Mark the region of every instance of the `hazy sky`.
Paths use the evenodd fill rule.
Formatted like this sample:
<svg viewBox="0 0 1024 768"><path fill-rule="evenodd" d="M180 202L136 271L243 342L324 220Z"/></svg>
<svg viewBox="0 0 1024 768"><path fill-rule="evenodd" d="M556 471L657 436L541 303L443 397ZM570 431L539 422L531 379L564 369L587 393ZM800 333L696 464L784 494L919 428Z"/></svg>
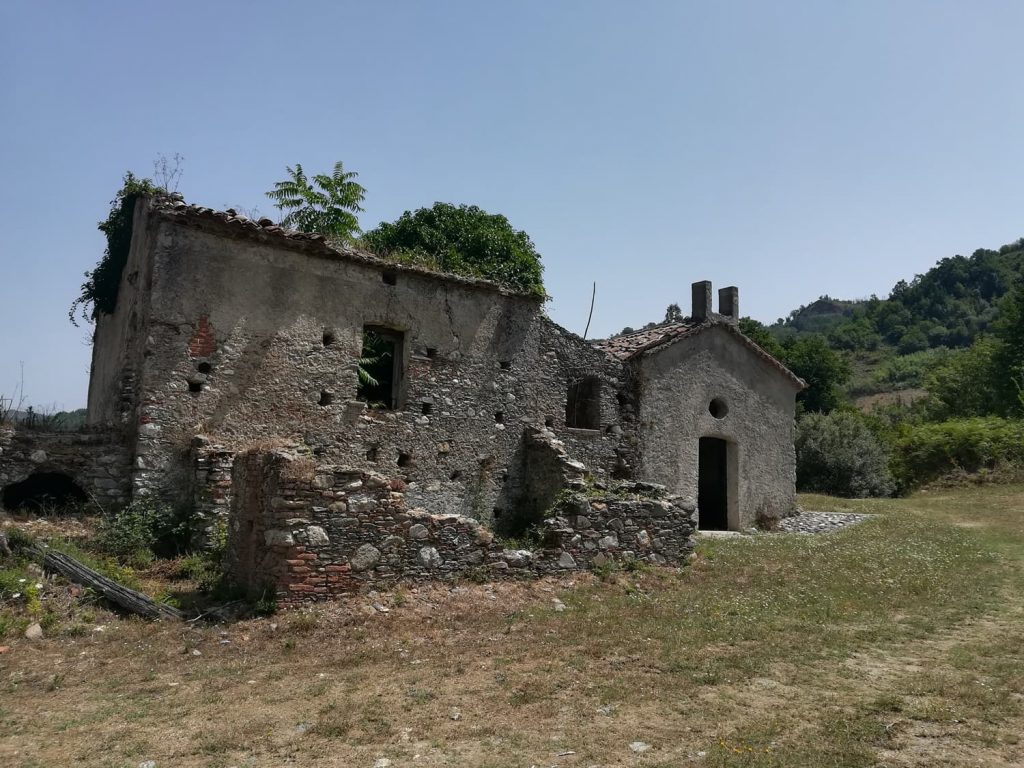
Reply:
<svg viewBox="0 0 1024 768"><path fill-rule="evenodd" d="M585 323L592 281L598 281L593 337L658 318L673 300L687 310L690 283L701 278L740 286L742 312L768 322L824 293L844 298L886 294L896 280L924 271L938 258L1010 242L1024 235L1024 3L979 1L631 2L257 2L61 2L4 0L0 9L0 207L8 216L0 236L0 393L12 391L22 361L29 400L69 408L85 405L90 327L74 328L65 317L85 272L99 259L105 243L96 228L127 169L148 176L157 154L185 156L181 190L188 200L215 207L242 206L277 215L263 194L295 162L320 172L341 158L367 188L364 228L435 201L477 204L529 232L543 257L552 318L578 333Z"/></svg>

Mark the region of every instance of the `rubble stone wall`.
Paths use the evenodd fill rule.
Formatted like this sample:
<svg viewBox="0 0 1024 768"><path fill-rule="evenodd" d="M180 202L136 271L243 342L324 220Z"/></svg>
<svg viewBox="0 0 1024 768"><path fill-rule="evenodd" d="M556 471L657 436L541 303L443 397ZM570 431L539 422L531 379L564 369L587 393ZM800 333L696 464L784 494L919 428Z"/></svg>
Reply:
<svg viewBox="0 0 1024 768"><path fill-rule="evenodd" d="M459 578L525 578L603 565L634 558L661 564L683 564L691 551L695 510L658 486L617 482L603 488L572 479L540 528L540 545L531 550L505 548L489 529L473 519L458 515L439 515L407 506L407 487L404 480L354 468L322 466L289 450L255 451L240 453L234 463L234 490L228 541L228 574L252 593L274 594L281 604L297 604L354 591L371 584Z"/></svg>
<svg viewBox="0 0 1024 768"><path fill-rule="evenodd" d="M152 277L137 407L138 437L134 487L136 493L157 493L173 500L187 500L196 487L192 438L201 433L230 454L279 437L304 444L318 461L403 479L408 504L437 512L454 512L489 524L515 508L523 427L549 425L597 477L629 476L632 425L620 407L623 366L545 318L540 299L503 292L491 285L363 263L218 222L160 215L149 238ZM356 398L358 361L366 325L386 327L402 333L400 399L395 409L371 408ZM596 429L576 430L565 425L569 382L586 375L599 380L600 419Z"/></svg>
<svg viewBox="0 0 1024 768"><path fill-rule="evenodd" d="M234 452L205 436L199 434L193 438L191 449L191 459L193 470L193 483L190 496L198 533L193 545L202 547L216 542L227 524L230 511Z"/></svg>
<svg viewBox="0 0 1024 768"><path fill-rule="evenodd" d="M118 433L101 431L69 432L40 432L0 427L0 490L37 474L46 473L59 473L67 476L104 510L117 509L129 501L131 467L131 456Z"/></svg>

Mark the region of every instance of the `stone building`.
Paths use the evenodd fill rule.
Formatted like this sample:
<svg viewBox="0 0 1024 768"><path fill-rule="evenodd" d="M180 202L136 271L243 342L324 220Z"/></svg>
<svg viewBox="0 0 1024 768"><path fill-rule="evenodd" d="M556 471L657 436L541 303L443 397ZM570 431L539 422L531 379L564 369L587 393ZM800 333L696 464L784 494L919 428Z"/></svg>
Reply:
<svg viewBox="0 0 1024 768"><path fill-rule="evenodd" d="M367 578L517 567L541 571L590 564L595 558L644 557L660 563L685 555L693 526L738 529L794 510L793 398L803 383L739 331L737 289L719 291L719 313L712 312L710 283L694 284L693 311L686 321L591 344L546 318L541 298L508 291L494 284L387 261L351 247L330 247L321 236L284 230L270 222L194 206L172 197L137 201L131 243L114 312L97 319L88 402L89 426L128 457L118 481L134 496L151 494L199 509L211 526L228 521L232 569L243 582L274 581L283 598L329 593ZM541 545L536 553L509 552L492 542L489 531L519 536L539 525Z"/></svg>

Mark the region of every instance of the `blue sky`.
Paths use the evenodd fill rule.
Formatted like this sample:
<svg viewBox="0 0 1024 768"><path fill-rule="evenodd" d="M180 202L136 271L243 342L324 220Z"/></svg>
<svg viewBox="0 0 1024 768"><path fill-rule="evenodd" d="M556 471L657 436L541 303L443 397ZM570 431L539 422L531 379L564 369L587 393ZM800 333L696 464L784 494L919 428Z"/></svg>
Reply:
<svg viewBox="0 0 1024 768"><path fill-rule="evenodd" d="M0 206L7 217L0 234L0 393L14 389L22 362L29 400L69 408L85 405L91 328L70 325L66 310L105 245L96 227L127 169L148 176L157 154L185 156L181 190L188 200L216 207L241 206L277 214L263 194L294 163L319 172L341 158L367 188L364 228L437 200L479 205L529 232L543 256L552 318L578 333L585 324L592 280L598 282L593 337L658 318L673 300L687 309L690 283L701 278L740 286L742 311L767 323L824 293L843 298L886 294L896 280L924 271L938 258L1010 242L1024 235L1024 55L1020 46L1024 2L807 1L803 2L362 2L62 2L6 0L0 7Z"/></svg>

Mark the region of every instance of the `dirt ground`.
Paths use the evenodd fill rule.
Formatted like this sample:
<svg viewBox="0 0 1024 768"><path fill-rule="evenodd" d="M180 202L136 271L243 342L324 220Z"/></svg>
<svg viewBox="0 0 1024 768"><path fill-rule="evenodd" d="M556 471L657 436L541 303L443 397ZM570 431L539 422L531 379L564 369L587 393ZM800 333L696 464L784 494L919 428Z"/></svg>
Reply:
<svg viewBox="0 0 1024 768"><path fill-rule="evenodd" d="M1024 512L1024 487L967 489L898 501L866 502L808 499L802 506L874 513L873 520L829 536L769 535L703 541L695 564L680 571L659 569L511 584L404 587L318 607L228 624L150 622L118 617L98 607L88 629L36 640L8 638L0 658L0 764L15 766L255 766L875 766L1024 766Z"/></svg>

